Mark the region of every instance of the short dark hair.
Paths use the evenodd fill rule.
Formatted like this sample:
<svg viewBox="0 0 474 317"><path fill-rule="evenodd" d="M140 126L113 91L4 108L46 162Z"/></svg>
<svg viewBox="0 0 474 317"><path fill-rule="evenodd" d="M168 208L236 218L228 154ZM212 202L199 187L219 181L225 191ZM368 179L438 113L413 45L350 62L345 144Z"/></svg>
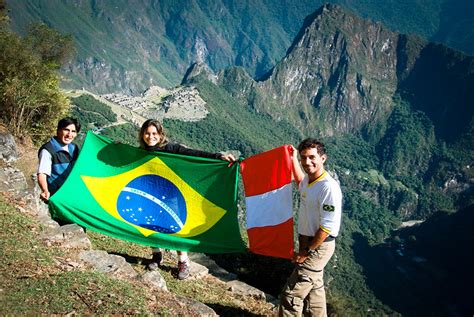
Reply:
<svg viewBox="0 0 474 317"><path fill-rule="evenodd" d="M320 156L325 155L326 153L325 145L320 141L316 139L312 138L308 138L300 142L300 144L298 146L298 151L300 154L303 150L311 148L316 148L317 151Z"/></svg>
<svg viewBox="0 0 474 317"><path fill-rule="evenodd" d="M166 131L162 125L158 120L152 119L147 119L142 125L138 136L140 147L145 149L146 148L146 144L144 140L143 139L144 134L148 127L153 126L156 128L161 137L160 141L158 144L159 148L167 144L168 143L168 139L166 133Z"/></svg>
<svg viewBox="0 0 474 317"><path fill-rule="evenodd" d="M76 132L79 133L81 126L80 122L76 119L71 117L67 117L60 120L59 121L57 127L57 131L58 131L65 128L71 124L74 124L76 129Z"/></svg>

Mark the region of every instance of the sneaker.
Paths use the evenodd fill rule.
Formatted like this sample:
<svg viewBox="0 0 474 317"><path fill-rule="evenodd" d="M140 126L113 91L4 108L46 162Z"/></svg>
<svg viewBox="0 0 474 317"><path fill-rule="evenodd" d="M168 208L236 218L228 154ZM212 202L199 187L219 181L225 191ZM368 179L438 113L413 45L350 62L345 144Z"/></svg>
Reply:
<svg viewBox="0 0 474 317"><path fill-rule="evenodd" d="M179 260L178 265L178 278L179 280L183 280L189 277L190 271L189 263L188 261L180 262Z"/></svg>
<svg viewBox="0 0 474 317"><path fill-rule="evenodd" d="M162 253L160 252L155 252L157 253L153 253L152 259L150 263L148 265L148 269L152 271L155 270L157 270L160 265L161 265L162 261Z"/></svg>

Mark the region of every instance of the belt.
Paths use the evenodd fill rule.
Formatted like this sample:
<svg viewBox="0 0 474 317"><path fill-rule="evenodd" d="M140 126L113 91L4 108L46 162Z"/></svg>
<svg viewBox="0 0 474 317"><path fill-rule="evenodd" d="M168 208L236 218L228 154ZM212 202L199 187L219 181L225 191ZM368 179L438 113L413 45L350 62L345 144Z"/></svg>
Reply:
<svg viewBox="0 0 474 317"><path fill-rule="evenodd" d="M335 240L336 237L334 236L329 235L324 241L325 242L329 242Z"/></svg>

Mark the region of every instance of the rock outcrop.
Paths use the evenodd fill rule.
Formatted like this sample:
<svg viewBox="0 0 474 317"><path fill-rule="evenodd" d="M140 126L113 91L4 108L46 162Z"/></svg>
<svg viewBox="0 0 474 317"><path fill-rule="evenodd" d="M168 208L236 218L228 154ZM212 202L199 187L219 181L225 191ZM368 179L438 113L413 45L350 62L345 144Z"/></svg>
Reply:
<svg viewBox="0 0 474 317"><path fill-rule="evenodd" d="M2 160L8 163L16 161L18 158L18 156L16 144L12 135L7 133L0 133L0 160Z"/></svg>

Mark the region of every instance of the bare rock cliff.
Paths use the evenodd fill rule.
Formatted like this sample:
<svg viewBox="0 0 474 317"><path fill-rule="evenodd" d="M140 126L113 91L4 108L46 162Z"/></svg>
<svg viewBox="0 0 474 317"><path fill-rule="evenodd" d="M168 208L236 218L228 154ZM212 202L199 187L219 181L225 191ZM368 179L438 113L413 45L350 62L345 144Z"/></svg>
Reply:
<svg viewBox="0 0 474 317"><path fill-rule="evenodd" d="M287 55L273 70L269 77L257 84L257 90L269 92L256 107L275 116L289 116L293 120L302 122L302 127L311 131L318 131L331 136L337 132L349 132L358 130L367 123L377 119L391 108L391 98L397 87L397 56L398 34L388 30L381 25L360 18L332 5L326 5L307 18L303 27L290 48ZM265 108L264 104L270 104L269 99L280 100L282 107L278 110Z"/></svg>

